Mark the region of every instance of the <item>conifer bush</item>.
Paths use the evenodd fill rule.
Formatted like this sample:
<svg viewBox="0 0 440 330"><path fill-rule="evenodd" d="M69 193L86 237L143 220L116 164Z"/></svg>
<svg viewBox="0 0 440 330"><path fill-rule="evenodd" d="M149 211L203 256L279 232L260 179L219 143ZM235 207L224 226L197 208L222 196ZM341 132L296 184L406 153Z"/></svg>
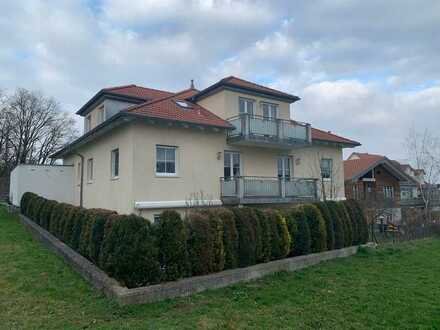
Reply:
<svg viewBox="0 0 440 330"><path fill-rule="evenodd" d="M344 247L345 245L345 241L344 234L345 226L340 217L339 213L337 209L337 202L333 201L327 201L326 204L333 221L335 238L334 248L336 249L340 249Z"/></svg>
<svg viewBox="0 0 440 330"><path fill-rule="evenodd" d="M311 204L307 204L302 206L308 224L310 229L311 237L311 252L315 253L327 250L327 241L325 223L321 214L317 207Z"/></svg>
<svg viewBox="0 0 440 330"><path fill-rule="evenodd" d="M224 265L224 269L232 269L238 267L238 234L234 218L232 211L226 208L217 208L212 210L223 223L223 236L224 256L225 260Z"/></svg>
<svg viewBox="0 0 440 330"><path fill-rule="evenodd" d="M333 250L335 246L335 239L334 226L332 218L330 211L327 206L324 202L318 202L314 204L319 210L320 211L325 223L327 238L327 249L329 250Z"/></svg>
<svg viewBox="0 0 440 330"><path fill-rule="evenodd" d="M268 209L264 211L268 222L270 226L271 236L271 260L281 259L287 256L290 251L291 239L286 222L286 220L282 215L280 211L272 209Z"/></svg>
<svg viewBox="0 0 440 330"><path fill-rule="evenodd" d="M166 281L172 281L187 276L189 272L189 265L187 249L187 235L185 226L180 214L171 210L162 212L159 220L155 225L155 230L158 243L159 252L159 261L162 271L162 279Z"/></svg>
<svg viewBox="0 0 440 330"><path fill-rule="evenodd" d="M292 230L291 234L294 233L294 246L292 252L291 252L293 256L306 255L311 252L311 236L310 229L305 213L301 207L296 207L291 209L290 214L291 219L295 223L288 227Z"/></svg>
<svg viewBox="0 0 440 330"><path fill-rule="evenodd" d="M52 233L50 230L50 221L52 216L53 210L59 203L53 200L46 200L44 204L39 213L39 221L41 226L47 230Z"/></svg>
<svg viewBox="0 0 440 330"><path fill-rule="evenodd" d="M344 227L344 246L347 247L352 246L353 238L353 232L351 222L347 213L347 211L343 203L341 202L336 202L337 210L338 212Z"/></svg>
<svg viewBox="0 0 440 330"><path fill-rule="evenodd" d="M25 192L22 196L20 203L20 208L22 213L27 216L28 214L28 207L29 203L32 198L37 197L37 195L31 192Z"/></svg>
<svg viewBox="0 0 440 330"><path fill-rule="evenodd" d="M342 202L344 206L350 220L352 228L352 244L355 245L359 245L360 243L360 225L358 221L358 217L356 213L356 211L353 207L352 203L348 200L346 200Z"/></svg>
<svg viewBox="0 0 440 330"><path fill-rule="evenodd" d="M257 237L259 233L257 229L258 223L258 219L256 214L254 210L248 207L244 207L240 208L237 207L232 209L237 229L239 240L238 257L239 263L238 261L239 267L244 267L255 264L257 260L256 256L257 248L257 242L262 240Z"/></svg>
<svg viewBox="0 0 440 330"><path fill-rule="evenodd" d="M267 215L263 210L256 208L254 211L257 217L258 222L258 226L260 234L259 237L260 237L261 245L258 246L262 247L256 252L257 256L257 262L266 262L271 260L272 252L272 231L271 222L267 219Z"/></svg>
<svg viewBox="0 0 440 330"><path fill-rule="evenodd" d="M118 216L112 224L108 234L104 241L103 248L107 257L103 266L104 270L111 276L117 279L124 285L131 288L153 284L160 282L160 265L158 261L158 251L157 242L154 236L152 225L149 220L135 215L126 215L124 216Z"/></svg>

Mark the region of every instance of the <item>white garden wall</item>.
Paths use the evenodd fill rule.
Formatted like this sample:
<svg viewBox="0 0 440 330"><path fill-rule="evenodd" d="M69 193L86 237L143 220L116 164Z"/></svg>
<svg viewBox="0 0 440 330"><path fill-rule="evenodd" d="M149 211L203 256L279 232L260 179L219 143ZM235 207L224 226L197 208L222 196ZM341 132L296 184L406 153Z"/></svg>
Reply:
<svg viewBox="0 0 440 330"><path fill-rule="evenodd" d="M10 199L13 205L20 206L20 201L23 194L29 191L37 194L48 199L52 199L60 202L73 203L73 194L74 172L73 166L45 165L29 165L23 164L18 166L11 172L10 191Z"/></svg>

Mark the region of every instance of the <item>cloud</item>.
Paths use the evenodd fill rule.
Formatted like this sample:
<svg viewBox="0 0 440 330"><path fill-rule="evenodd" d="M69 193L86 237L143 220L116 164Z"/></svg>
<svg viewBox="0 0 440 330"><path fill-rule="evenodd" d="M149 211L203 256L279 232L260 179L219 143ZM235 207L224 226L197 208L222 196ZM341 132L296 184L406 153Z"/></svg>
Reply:
<svg viewBox="0 0 440 330"><path fill-rule="evenodd" d="M39 90L58 99L66 110L75 111L102 87L131 83L171 90L187 88L191 79L195 79L197 87L202 88L225 76L234 74L299 96L303 99L292 106L292 113L295 118L361 141L364 150L402 155L401 141L412 122L421 127L432 127L440 118L440 63L438 59L440 45L437 41L437 33L440 29L440 2L435 0L415 1L339 1L321 0L300 2L245 0L165 0L161 1L145 0L80 0L32 0L22 1L4 0L0 20L0 89L13 89L18 86Z"/></svg>

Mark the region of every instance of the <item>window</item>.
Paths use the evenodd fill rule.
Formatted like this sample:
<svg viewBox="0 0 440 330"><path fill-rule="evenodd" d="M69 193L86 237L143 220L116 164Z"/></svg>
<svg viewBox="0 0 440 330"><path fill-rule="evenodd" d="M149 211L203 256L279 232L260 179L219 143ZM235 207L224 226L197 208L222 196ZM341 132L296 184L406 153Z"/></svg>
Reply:
<svg viewBox="0 0 440 330"><path fill-rule="evenodd" d="M166 146L156 146L156 174L164 176L174 176L177 174L176 167L176 147Z"/></svg>
<svg viewBox="0 0 440 330"><path fill-rule="evenodd" d="M224 177L227 178L235 177L240 176L240 154L237 152L225 151L224 154Z"/></svg>
<svg viewBox="0 0 440 330"><path fill-rule="evenodd" d="M91 127L91 115L88 115L85 119L85 132L86 132L90 131Z"/></svg>
<svg viewBox="0 0 440 330"><path fill-rule="evenodd" d="M389 199L393 199L394 197L394 188L391 186L384 186L383 188L384 198Z"/></svg>
<svg viewBox="0 0 440 330"><path fill-rule="evenodd" d="M157 222L159 222L161 218L160 214L154 214L153 217L154 223L157 224L159 223Z"/></svg>
<svg viewBox="0 0 440 330"><path fill-rule="evenodd" d="M91 158L87 160L87 180L90 184L93 180L94 175L93 172L93 158Z"/></svg>
<svg viewBox="0 0 440 330"><path fill-rule="evenodd" d="M111 175L112 179L115 179L119 177L119 149L115 149L111 151Z"/></svg>
<svg viewBox="0 0 440 330"><path fill-rule="evenodd" d="M254 111L254 100L250 99L242 98L240 96L239 101L239 113L242 114L250 114L252 115Z"/></svg>
<svg viewBox="0 0 440 330"><path fill-rule="evenodd" d="M98 124L99 124L105 121L105 111L104 106L101 106L98 110Z"/></svg>
<svg viewBox="0 0 440 330"><path fill-rule="evenodd" d="M184 101L175 101L175 103L179 106L183 108L191 108L191 105L188 103Z"/></svg>
<svg viewBox="0 0 440 330"><path fill-rule="evenodd" d="M289 179L291 176L291 157L287 156L280 156L282 157L278 157L277 161L278 177L279 178L284 178Z"/></svg>
<svg viewBox="0 0 440 330"><path fill-rule="evenodd" d="M262 113L263 113L263 117L266 118L276 119L278 115L278 105L274 104L266 103L261 103Z"/></svg>
<svg viewBox="0 0 440 330"><path fill-rule="evenodd" d="M323 158L322 157L320 166L321 170L321 177L325 179L329 179L332 177L332 173L333 161L332 159Z"/></svg>

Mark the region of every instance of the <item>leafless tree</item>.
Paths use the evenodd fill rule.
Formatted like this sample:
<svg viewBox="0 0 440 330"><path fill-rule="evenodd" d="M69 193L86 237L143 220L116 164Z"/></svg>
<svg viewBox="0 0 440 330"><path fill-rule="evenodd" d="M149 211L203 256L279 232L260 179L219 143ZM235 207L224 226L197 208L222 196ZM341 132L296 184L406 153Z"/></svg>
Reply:
<svg viewBox="0 0 440 330"><path fill-rule="evenodd" d="M16 165L24 163L40 164L52 162L48 157L65 144L72 141L76 136L75 123L72 116L60 110L59 104L54 99L47 97L40 93L20 88L11 95L2 98L1 108L0 123L1 130L0 137L0 156L3 172L12 170Z"/></svg>
<svg viewBox="0 0 440 330"><path fill-rule="evenodd" d="M410 161L419 169L423 169L425 173L424 178L424 182L418 182L418 187L424 206L425 220L430 222L431 218L432 202L434 198L438 198L438 189L436 185L439 183L440 177L440 137L433 135L427 128L423 132L419 132L413 127L410 131L406 139L405 144Z"/></svg>

